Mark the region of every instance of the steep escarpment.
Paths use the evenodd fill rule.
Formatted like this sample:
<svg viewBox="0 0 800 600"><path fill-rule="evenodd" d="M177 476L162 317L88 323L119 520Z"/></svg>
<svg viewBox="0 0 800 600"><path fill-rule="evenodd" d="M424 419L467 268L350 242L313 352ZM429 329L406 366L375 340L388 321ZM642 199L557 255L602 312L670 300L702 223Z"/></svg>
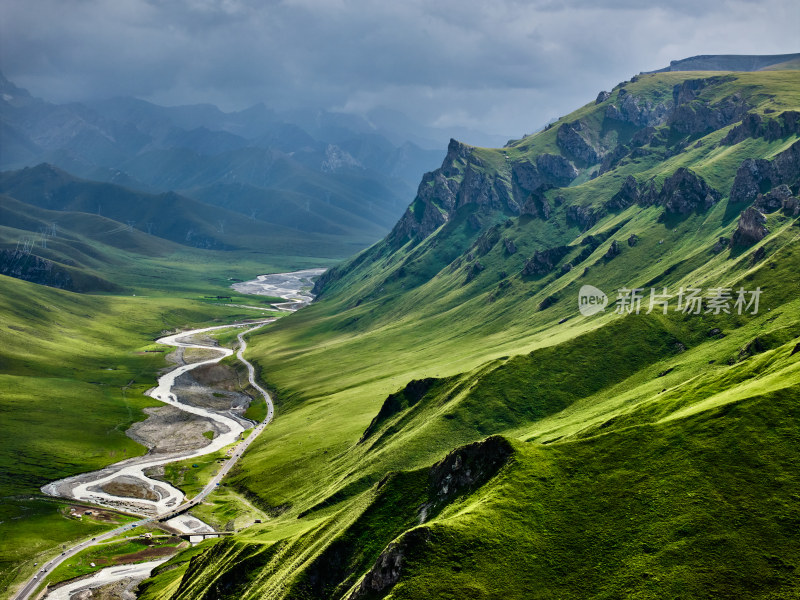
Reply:
<svg viewBox="0 0 800 600"><path fill-rule="evenodd" d="M577 112L578 119L565 118L539 134L512 143L499 153L471 147L452 140L440 169L424 175L412 204L384 242L393 250L410 241L416 245L454 218L461 207L472 205L476 216L498 214L512 217L526 215L545 220L553 218L562 204L567 219L585 231L604 216L594 208L567 202L558 190L621 169L646 173L654 164L683 153L700 138L738 123L719 143L729 145L760 137L770 142L797 135L796 111L784 111L776 116L763 116L756 106L766 98L737 85L737 76L728 74L697 78L685 77L672 84L640 75L599 96L596 102ZM626 188L605 202L605 208L616 211L636 203L662 204L666 213L684 215L693 210L706 210L728 192L709 184L688 165L676 171L668 182L645 182L642 189L631 189L631 174Z"/></svg>
<svg viewBox="0 0 800 600"><path fill-rule="evenodd" d="M174 599L251 597L280 591L281 595L292 598L364 598L376 593L386 593L402 576L405 553L428 536L426 524L451 506L468 506L475 494L492 480L504 466L513 461L514 445L498 435L454 450L434 465L411 472L387 474L368 491L369 502L345 514L340 514L335 527L325 528L323 546L316 557L308 563L292 566L280 586L269 583L269 575L277 572L279 559L313 541L322 531L311 531L293 540L264 545L224 540L206 552L191 559L175 594Z"/></svg>

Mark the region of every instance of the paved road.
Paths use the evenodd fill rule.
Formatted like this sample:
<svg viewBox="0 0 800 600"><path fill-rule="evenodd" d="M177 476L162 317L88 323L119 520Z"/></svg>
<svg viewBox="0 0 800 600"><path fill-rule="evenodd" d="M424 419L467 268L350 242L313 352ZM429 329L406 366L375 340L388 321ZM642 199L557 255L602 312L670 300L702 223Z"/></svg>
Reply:
<svg viewBox="0 0 800 600"><path fill-rule="evenodd" d="M239 459L244 452L270 422L274 415L274 406L270 395L255 380L255 371L253 365L243 357L246 346L245 335L276 319L262 321L237 336L241 344L236 356L248 367L248 379L251 384L265 399L268 409L266 418L254 428L250 435L233 448L230 456L217 474L198 495L174 508L160 513L156 516L142 519L78 543L44 564L36 574L26 582L13 598L15 600L27 600L41 583L42 579L61 563L92 546L108 540L134 528L156 521L162 521L175 516L199 504L211 493ZM189 331L163 338L158 342L186 346L191 346L177 341L182 338L207 331L231 327L243 327L242 323L228 326L222 326ZM167 394L171 395L170 389L159 387L161 399L166 399ZM181 403L181 408L188 406ZM226 357L233 352L227 352ZM176 371L184 368L180 366Z"/></svg>

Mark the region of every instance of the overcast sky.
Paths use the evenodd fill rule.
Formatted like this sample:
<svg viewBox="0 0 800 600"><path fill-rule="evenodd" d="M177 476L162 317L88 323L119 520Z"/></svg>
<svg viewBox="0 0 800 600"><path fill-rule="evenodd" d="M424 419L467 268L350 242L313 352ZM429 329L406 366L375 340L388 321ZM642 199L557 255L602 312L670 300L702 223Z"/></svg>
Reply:
<svg viewBox="0 0 800 600"><path fill-rule="evenodd" d="M717 1L575 0L263 0L1 0L0 67L9 79L51 102L132 95L163 104L214 103L229 111L261 102L276 108L310 106L357 112L380 106L398 109L430 125L470 127L515 138L593 99L597 92L644 70L660 69L672 60L699 54L745 53L766 54L799 52L800 1L792 0Z"/></svg>

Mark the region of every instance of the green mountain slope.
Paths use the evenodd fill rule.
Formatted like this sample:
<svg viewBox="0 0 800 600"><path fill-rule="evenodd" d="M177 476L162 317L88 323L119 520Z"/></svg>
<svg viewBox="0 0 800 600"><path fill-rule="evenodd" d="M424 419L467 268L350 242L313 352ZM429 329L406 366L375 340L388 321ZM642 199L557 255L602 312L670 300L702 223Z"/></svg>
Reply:
<svg viewBox="0 0 800 600"><path fill-rule="evenodd" d="M441 168L424 176L414 201L388 237L319 279L320 301L254 338L251 354L280 400L276 420L251 448L229 483L273 517L173 564L146 583L142 598L531 598L796 597L800 593L797 492L800 378L800 197L800 74L795 70L744 73L670 72L637 76L545 129L495 150L452 143ZM593 286L609 297L604 311L584 315L578 308L583 286ZM693 289L702 297L699 307L686 302Z"/></svg>

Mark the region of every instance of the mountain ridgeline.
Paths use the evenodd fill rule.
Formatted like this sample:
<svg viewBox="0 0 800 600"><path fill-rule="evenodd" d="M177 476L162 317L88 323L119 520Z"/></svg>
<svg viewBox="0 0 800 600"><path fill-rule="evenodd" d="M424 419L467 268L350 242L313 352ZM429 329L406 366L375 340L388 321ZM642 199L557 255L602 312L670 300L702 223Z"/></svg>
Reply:
<svg viewBox="0 0 800 600"><path fill-rule="evenodd" d="M508 218L517 218L521 224L532 218L550 222L562 241L591 248L592 240L575 236L631 207L660 207L658 218L662 221L684 218L693 213L705 213L725 196L729 210L755 204L762 212L798 216L797 187L800 170L800 145L793 143L768 159L742 156L737 166L726 173L710 169L706 180L701 156L727 154L726 163L743 142L774 144L800 136L800 112L791 109L781 110L763 105L770 100L750 90L746 95L736 83L740 75L698 77L655 88L651 76L642 75L610 92L601 92L594 104L581 110L575 120L562 119L541 133L515 142L498 151L470 147L452 140L441 168L424 176L415 199L384 241L347 265L332 270L318 282L317 292L323 292L345 273L371 265L372 259L404 247L410 250L429 238L448 235L461 213L470 212L466 222L474 232L475 248L459 257L481 271L479 256L499 244L507 256L514 255L518 244L505 230ZM562 266L572 268L589 257L566 257ZM409 260L396 267L397 274L409 272ZM676 168L665 172L663 162L673 163ZM719 139L713 134L724 129L727 133Z"/></svg>

